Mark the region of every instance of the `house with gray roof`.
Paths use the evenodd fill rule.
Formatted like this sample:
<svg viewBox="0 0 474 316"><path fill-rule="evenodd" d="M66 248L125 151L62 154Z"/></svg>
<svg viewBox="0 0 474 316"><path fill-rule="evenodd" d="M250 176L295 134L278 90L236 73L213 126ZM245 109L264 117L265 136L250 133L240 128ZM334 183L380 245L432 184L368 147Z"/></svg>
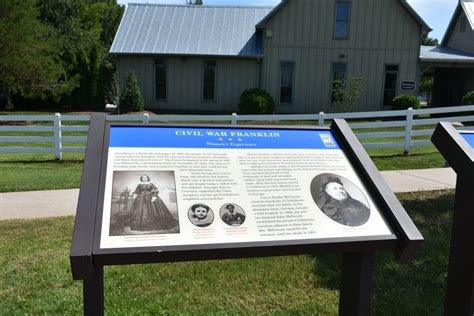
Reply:
<svg viewBox="0 0 474 316"><path fill-rule="evenodd" d="M421 50L420 59L423 73L434 75L434 84L432 106L448 106L461 105L463 96L468 92L474 90L474 0L460 0L458 4L445 34L439 47L422 46Z"/></svg>
<svg viewBox="0 0 474 316"><path fill-rule="evenodd" d="M335 111L332 103L333 81L350 76L363 77L363 92L353 111L380 110L390 106L394 97L401 93L417 93L402 91L401 81L417 82L421 72L419 60L422 35L430 31L429 27L409 5L405 0L386 0L382 1L364 0L284 0L275 7L242 6L189 6L145 4L129 4L125 12L109 53L117 56L119 76L122 85L127 71L133 70L137 75L147 108L162 112L203 112L226 113L237 111L240 95L245 89L260 88L270 93L275 100L277 113L313 113L321 111Z"/></svg>

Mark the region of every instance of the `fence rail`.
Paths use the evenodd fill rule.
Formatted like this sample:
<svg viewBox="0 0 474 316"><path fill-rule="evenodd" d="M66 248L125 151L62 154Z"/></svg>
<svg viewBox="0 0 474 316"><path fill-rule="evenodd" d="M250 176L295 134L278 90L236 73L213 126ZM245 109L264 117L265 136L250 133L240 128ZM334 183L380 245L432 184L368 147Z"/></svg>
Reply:
<svg viewBox="0 0 474 316"><path fill-rule="evenodd" d="M107 116L107 121L112 122L152 123L171 122L202 122L225 123L233 125L257 121L274 123L280 121L290 122L295 121L304 121L305 125L312 124L321 126L328 123L335 118L341 118L346 119L355 131L358 138L362 141L365 148L401 148L406 153L410 153L413 147L431 145L430 139L413 139L417 137L426 138L433 134L434 125L441 121L445 121L465 123L474 121L474 105L452 107L417 109L410 108L406 110L370 112L336 113L331 113L275 115L239 115L235 113L231 115L113 115ZM61 159L63 153L69 152L80 153L85 151L84 145L87 139L85 134L88 130L89 115L62 115L58 113L52 115L0 115L0 153L53 153L57 159ZM63 133L72 134L77 135L63 135ZM26 144L19 148L18 144Z"/></svg>

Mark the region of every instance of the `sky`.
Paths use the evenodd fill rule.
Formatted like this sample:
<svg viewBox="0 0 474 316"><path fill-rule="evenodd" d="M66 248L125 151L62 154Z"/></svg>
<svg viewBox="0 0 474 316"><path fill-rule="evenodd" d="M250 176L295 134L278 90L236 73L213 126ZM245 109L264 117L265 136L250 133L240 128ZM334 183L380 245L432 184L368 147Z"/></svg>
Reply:
<svg viewBox="0 0 474 316"><path fill-rule="evenodd" d="M455 9L458 0L408 0L408 2L428 24L433 30L429 36L433 38L437 38L441 41ZM264 5L273 6L280 2L280 0L203 0L205 5ZM118 0L119 4L136 3L149 3L172 4L185 4L187 0ZM373 0L377 2L381 0Z"/></svg>

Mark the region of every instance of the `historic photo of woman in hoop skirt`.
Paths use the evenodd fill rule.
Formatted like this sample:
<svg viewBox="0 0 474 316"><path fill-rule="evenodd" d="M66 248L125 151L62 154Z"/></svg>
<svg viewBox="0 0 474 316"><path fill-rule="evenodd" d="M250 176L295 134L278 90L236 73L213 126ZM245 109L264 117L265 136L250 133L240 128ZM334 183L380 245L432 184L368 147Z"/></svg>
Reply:
<svg viewBox="0 0 474 316"><path fill-rule="evenodd" d="M178 228L178 222L171 214L167 207L158 195L159 191L157 187L152 183L147 175L142 175L140 178L141 183L136 188L132 195L133 202L132 203L130 218L130 229L133 231L156 231L169 230Z"/></svg>
<svg viewBox="0 0 474 316"><path fill-rule="evenodd" d="M114 236L139 235L164 234L172 234L180 232L176 193L175 177L173 171L114 171L113 177L110 214L109 235Z"/></svg>

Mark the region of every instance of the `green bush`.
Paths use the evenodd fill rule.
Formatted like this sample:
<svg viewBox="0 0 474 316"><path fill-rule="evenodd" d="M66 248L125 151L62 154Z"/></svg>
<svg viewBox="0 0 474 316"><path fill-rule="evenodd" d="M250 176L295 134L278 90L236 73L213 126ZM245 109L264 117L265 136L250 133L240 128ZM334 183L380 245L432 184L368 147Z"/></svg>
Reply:
<svg viewBox="0 0 474 316"><path fill-rule="evenodd" d="M350 112L353 106L359 98L363 91L363 77L350 76L341 80L337 80L333 81L332 102L338 112Z"/></svg>
<svg viewBox="0 0 474 316"><path fill-rule="evenodd" d="M141 94L140 87L139 88L137 77L133 71L129 71L127 74L127 78L125 86L123 90L120 95L120 101L119 105L121 112L125 113L129 111L139 112L144 110L144 100Z"/></svg>
<svg viewBox="0 0 474 316"><path fill-rule="evenodd" d="M395 97L393 100L394 104L391 109L398 110L402 110L407 109L411 107L415 109L420 108L420 102L418 98L416 96L412 95L402 95Z"/></svg>
<svg viewBox="0 0 474 316"><path fill-rule="evenodd" d="M465 105L474 105L474 91L470 91L465 95L464 96L462 100L462 104Z"/></svg>
<svg viewBox="0 0 474 316"><path fill-rule="evenodd" d="M248 89L243 92L240 98L239 109L239 114L273 114L275 106L274 101L271 95L265 91L260 89Z"/></svg>

